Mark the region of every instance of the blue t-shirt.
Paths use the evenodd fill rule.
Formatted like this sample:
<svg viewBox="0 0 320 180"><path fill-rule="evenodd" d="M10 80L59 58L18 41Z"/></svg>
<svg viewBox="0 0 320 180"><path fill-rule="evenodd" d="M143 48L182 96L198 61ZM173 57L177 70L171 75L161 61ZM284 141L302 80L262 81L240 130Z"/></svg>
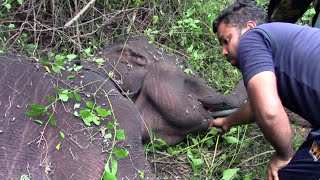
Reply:
<svg viewBox="0 0 320 180"><path fill-rule="evenodd" d="M320 31L319 29L287 23L281 23L275 22L261 25L248 31L241 37L238 48L238 62L244 78L244 82L246 86L251 78L258 73L265 71L271 71L275 73L277 81L278 94L284 106L307 120L315 127L320 127Z"/></svg>

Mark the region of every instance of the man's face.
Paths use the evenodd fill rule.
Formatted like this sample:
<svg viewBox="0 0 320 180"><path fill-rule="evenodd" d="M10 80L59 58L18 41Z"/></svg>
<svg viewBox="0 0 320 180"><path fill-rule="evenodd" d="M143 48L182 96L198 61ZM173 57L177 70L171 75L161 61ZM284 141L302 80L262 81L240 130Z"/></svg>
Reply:
<svg viewBox="0 0 320 180"><path fill-rule="evenodd" d="M237 61L237 51L240 38L241 34L241 30L237 29L239 28L234 27L229 24L227 24L222 21L219 25L218 27L217 34L219 42L222 47L222 53L227 59L233 66L239 67Z"/></svg>

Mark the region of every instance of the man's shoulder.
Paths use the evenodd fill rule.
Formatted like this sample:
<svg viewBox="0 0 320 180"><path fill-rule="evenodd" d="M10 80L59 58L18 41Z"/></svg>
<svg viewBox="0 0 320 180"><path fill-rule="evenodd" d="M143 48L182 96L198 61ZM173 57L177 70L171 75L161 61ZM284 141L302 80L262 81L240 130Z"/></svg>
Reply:
<svg viewBox="0 0 320 180"><path fill-rule="evenodd" d="M278 37L278 36L287 38L290 36L294 37L299 36L304 36L304 34L313 34L320 30L319 29L310 27L308 26L304 26L296 24L291 23L279 22L273 22L271 23L267 23L259 25L255 28L252 29L252 31L257 31L262 30L270 36L273 37L273 36Z"/></svg>
<svg viewBox="0 0 320 180"><path fill-rule="evenodd" d="M243 39L248 42L246 44L254 42L260 43L267 43L267 46L277 49L286 47L291 48L292 45L297 42L303 42L307 43L314 42L320 42L320 33L319 29L299 25L290 23L278 22L274 22L272 23L268 23L262 24L256 27L251 29L244 34Z"/></svg>
<svg viewBox="0 0 320 180"><path fill-rule="evenodd" d="M289 30L298 28L299 29L306 27L304 26L303 26L291 23L283 22L272 22L270 23L265 23L257 26L256 28L268 30L281 29L286 31Z"/></svg>

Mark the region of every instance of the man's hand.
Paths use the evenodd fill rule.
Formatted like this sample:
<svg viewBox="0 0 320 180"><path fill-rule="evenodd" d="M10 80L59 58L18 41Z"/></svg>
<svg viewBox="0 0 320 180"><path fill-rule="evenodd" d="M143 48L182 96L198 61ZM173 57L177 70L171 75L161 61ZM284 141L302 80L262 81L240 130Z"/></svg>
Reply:
<svg viewBox="0 0 320 180"><path fill-rule="evenodd" d="M211 129L213 127L217 127L220 134L222 134L227 133L230 129L231 128L227 125L226 121L227 123L227 117L223 117L223 118L212 119L209 125L209 129Z"/></svg>
<svg viewBox="0 0 320 180"><path fill-rule="evenodd" d="M291 158L287 159L289 160L284 160L282 159L275 153L270 160L269 164L268 173L268 180L279 180L278 173L279 170L284 167L290 162Z"/></svg>

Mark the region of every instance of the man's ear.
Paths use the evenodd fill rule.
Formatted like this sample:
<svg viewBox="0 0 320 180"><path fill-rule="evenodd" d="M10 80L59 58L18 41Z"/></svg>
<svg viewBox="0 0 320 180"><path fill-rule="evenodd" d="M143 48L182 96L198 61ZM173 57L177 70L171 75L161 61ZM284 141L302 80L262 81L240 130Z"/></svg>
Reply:
<svg viewBox="0 0 320 180"><path fill-rule="evenodd" d="M256 27L256 23L254 21L251 20L247 21L245 28L246 27L248 29L250 29Z"/></svg>

